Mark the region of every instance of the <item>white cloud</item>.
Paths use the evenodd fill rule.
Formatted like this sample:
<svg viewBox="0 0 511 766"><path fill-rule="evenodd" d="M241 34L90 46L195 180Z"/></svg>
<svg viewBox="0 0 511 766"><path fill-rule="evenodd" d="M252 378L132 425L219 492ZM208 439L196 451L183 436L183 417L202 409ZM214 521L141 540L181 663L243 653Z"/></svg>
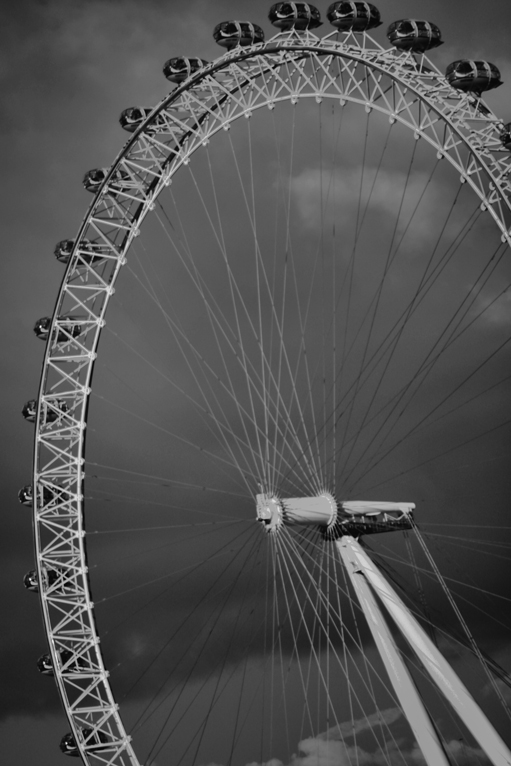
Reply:
<svg viewBox="0 0 511 766"><path fill-rule="evenodd" d="M392 724L402 717L403 714L400 708L394 707L377 712L356 720L344 722L318 735L317 739L324 740L337 740L355 735L365 730L370 729L382 723L388 725Z"/></svg>
<svg viewBox="0 0 511 766"><path fill-rule="evenodd" d="M510 686L500 679L495 679L495 683L506 703L511 704L511 690ZM483 693L487 696L495 694L495 690L492 684L488 683L483 687Z"/></svg>
<svg viewBox="0 0 511 766"><path fill-rule="evenodd" d="M353 721L346 721L314 737L306 738L298 743L298 752L292 755L289 764L274 758L262 763L252 762L246 766L354 766L401 766L405 763L409 766L426 766L426 762L419 747L416 742L408 742L401 738L390 739L385 742L384 749L370 751L356 744L349 744L345 740L377 726L381 723L391 725L403 717L402 711L396 706ZM467 745L461 740L451 740L445 744L446 751L452 757L458 766L483 766L490 763L483 751L479 748ZM207 766L220 766L214 762Z"/></svg>
<svg viewBox="0 0 511 766"><path fill-rule="evenodd" d="M416 173L407 180L406 174L398 170L394 172L370 167L365 171L360 212L363 217L367 204L371 209L371 226L385 224L388 230L393 229L397 215L399 215L396 243L405 233L408 250L418 247L422 241L431 239L437 230L436 220L442 205L442 191L427 172ZM352 224L357 214L360 185L360 170L356 168L338 168L327 178L318 168L307 168L292 178L290 184L292 197L304 229L317 231L318 221L323 220L324 227L330 227L335 223L338 228ZM407 227L412 216L412 226ZM319 208L323 199L323 211Z"/></svg>
<svg viewBox="0 0 511 766"><path fill-rule="evenodd" d="M481 318L487 325L496 326L507 326L511 325L511 290L507 290L499 299L492 303L490 303L486 309L485 306L486 301L480 299L476 302L475 309L475 313L478 314L482 311Z"/></svg>

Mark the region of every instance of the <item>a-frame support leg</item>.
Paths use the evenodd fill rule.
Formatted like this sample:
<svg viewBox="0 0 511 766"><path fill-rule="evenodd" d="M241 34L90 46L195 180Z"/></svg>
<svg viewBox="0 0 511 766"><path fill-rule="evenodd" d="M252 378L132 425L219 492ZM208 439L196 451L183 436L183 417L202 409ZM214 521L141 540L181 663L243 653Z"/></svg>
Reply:
<svg viewBox="0 0 511 766"><path fill-rule="evenodd" d="M489 758L493 766L511 766L511 752L473 699L468 691L409 610L353 537L345 536L335 542L354 587L374 638L404 712L409 721L418 743L429 766L449 764L435 730L395 644L378 605L376 594L436 685L450 703Z"/></svg>

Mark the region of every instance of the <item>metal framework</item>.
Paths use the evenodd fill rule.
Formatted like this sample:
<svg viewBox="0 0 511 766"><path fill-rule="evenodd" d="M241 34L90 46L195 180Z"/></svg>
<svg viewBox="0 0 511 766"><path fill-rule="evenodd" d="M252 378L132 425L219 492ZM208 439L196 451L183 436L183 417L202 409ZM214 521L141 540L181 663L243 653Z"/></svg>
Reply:
<svg viewBox="0 0 511 766"><path fill-rule="evenodd" d="M122 723L102 658L88 576L83 513L84 455L87 415L92 373L109 298L114 292L117 275L146 215L153 210L158 195L196 150L208 143L218 131L228 130L232 122L262 108L273 109L278 102L296 103L302 99L331 99L342 105L351 101L367 111L376 110L411 129L417 139L425 140L459 172L461 181L469 184L501 231L502 240L511 243L511 205L509 200L511 157L498 139L504 125L477 97L453 89L428 58L382 48L366 34L333 34L320 39L308 31L280 33L265 43L231 50L183 82L158 104L115 159L79 230L55 306L43 364L36 421L33 487L36 558L43 614L58 687L83 760L93 766L134 766L139 763Z"/></svg>

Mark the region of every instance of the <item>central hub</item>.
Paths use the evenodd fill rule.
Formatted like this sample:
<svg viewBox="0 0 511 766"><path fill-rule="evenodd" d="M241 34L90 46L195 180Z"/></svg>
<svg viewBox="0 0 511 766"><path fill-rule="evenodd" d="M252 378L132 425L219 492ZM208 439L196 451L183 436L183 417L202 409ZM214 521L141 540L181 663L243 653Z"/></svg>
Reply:
<svg viewBox="0 0 511 766"><path fill-rule="evenodd" d="M264 524L266 531L275 532L283 525L297 525L321 528L325 537L333 540L348 534L357 538L362 535L384 532L411 529L413 524L413 511L416 504L405 502L373 501L343 501L338 503L330 493L325 492L317 496L282 499L272 494L256 494L257 519Z"/></svg>
<svg viewBox="0 0 511 766"><path fill-rule="evenodd" d="M326 492L318 496L312 497L278 499L275 495L261 494L256 495L257 511L257 518L263 523L268 531L276 531L282 524L291 525L303 525L319 527L330 527L335 523L337 516L337 503L330 493Z"/></svg>

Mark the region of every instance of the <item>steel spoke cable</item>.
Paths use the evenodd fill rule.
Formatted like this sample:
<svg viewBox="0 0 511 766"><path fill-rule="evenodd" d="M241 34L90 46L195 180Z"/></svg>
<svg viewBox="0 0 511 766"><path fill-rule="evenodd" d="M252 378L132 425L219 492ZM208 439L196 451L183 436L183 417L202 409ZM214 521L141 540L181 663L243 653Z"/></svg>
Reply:
<svg viewBox="0 0 511 766"><path fill-rule="evenodd" d="M443 259L443 265L431 274L425 281L422 296L417 300L412 313L417 309L450 261L454 256L463 242L470 232L481 212L478 204L474 216L466 223L453 244L448 250ZM383 340L380 347L376 349L366 364L363 374L368 371L366 379L361 384L360 388L366 385L377 366L381 361L388 350L388 345L392 340L393 334L399 331L399 324L407 313L408 305L402 312ZM357 382L354 381L343 396L339 400L336 412L332 412L328 419L338 425L346 410L338 411L355 387ZM390 401L385 404L381 408L369 422L370 423L398 398L407 386L405 384L394 396ZM326 422L319 431L323 431L327 427ZM354 437L352 436L345 442L349 444ZM353 343L347 357L354 347ZM319 439L319 433L314 437ZM373 300L377 297L375 293Z"/></svg>
<svg viewBox="0 0 511 766"><path fill-rule="evenodd" d="M202 691L211 677L216 673L217 678L212 701L207 712L198 728L196 729L196 733L200 732L193 762L195 762L209 718L219 698L217 694L220 682L226 666L229 653L232 647L241 615L241 610L237 615L233 630L219 670L215 666L204 682L160 745L156 750L156 741L149 755L158 755L190 709L197 698L202 695ZM219 611L212 628L210 628L208 638L213 632L217 624L241 577L240 571L227 594L223 604ZM206 646L205 641L186 681L182 686L182 691L186 688L193 672ZM256 555L251 555L252 566L251 573L246 584L245 591L246 595L250 581L250 577L253 573L257 559ZM179 765L191 747L194 740L191 738L188 746L177 763ZM172 707L167 717L167 723L176 706L177 700ZM160 735L163 735L166 724L161 727ZM261 537L258 542L257 549L261 547L262 542ZM245 655L245 669L248 655Z"/></svg>
<svg viewBox="0 0 511 766"><path fill-rule="evenodd" d="M493 597L511 603L511 598L493 592L475 585L471 585L464 581L444 575L443 576L444 580L454 583L470 589ZM391 561L397 562L403 565L410 567L413 566L404 560L388 554L384 554L378 551L378 555L382 556L382 557ZM419 571L432 579L436 580L436 576L428 570L423 567L417 567Z"/></svg>
<svg viewBox="0 0 511 766"><path fill-rule="evenodd" d="M165 508L170 511L180 510L189 513L203 513L209 515L218 515L210 511L203 511L192 506L175 505L170 503L150 500L130 495L125 495L94 489L95 495L84 496L84 499L93 501L114 503L121 500L129 503L144 504L144 511L149 506L154 506L160 508ZM242 519L224 514L218 514L224 518L232 520L232 522L237 521L247 521L247 519ZM228 522L214 522L203 522L208 524L223 523L230 523ZM87 531L87 535L96 533ZM189 525L194 527L197 523ZM102 534L102 531L95 531ZM118 530L110 530L113 532Z"/></svg>
<svg viewBox="0 0 511 766"><path fill-rule="evenodd" d="M451 335L443 346L434 357L430 357L433 350L438 344L445 333L445 329L421 365L407 385L406 390L397 402L393 410L394 412L403 397L422 373L422 378L412 393L410 398L405 404L377 449L381 449L413 399L424 384L427 377L431 372L436 363L451 345L457 341L489 308L498 298L494 299L491 304L486 306L464 327L456 334L461 323L475 301L485 283L477 291L473 290L474 295L464 314L452 331ZM510 339L508 338L493 352L455 388L453 393L463 386L465 382L475 375L484 365L506 346ZM373 470L381 461L407 437L405 436L385 453L369 470ZM504 250L493 267L492 271L487 277L485 282L488 280L503 256ZM454 321L454 317L459 313L463 304L467 299L466 297L457 309L448 326ZM492 260L503 245L499 245ZM500 293L503 294L509 289L509 285ZM440 404L431 411L436 411ZM425 418L423 418L417 425L421 424ZM387 422L391 415L386 418ZM444 403L448 397L441 402ZM483 272L487 269L488 263Z"/></svg>
<svg viewBox="0 0 511 766"><path fill-rule="evenodd" d="M357 200L357 210L355 222L355 234L353 246L348 267L349 280L348 283L348 294L346 306L346 316L344 328L344 336L342 348L342 353L340 365L340 370L343 371L345 367L346 357L347 337L349 329L349 319L351 315L351 304L357 251L361 229L359 229L359 222L361 209L363 185L366 168L366 158L369 128L370 113L367 113L366 118L364 144L360 175L360 182ZM351 410L348 416L348 423L344 429L339 452L342 453L351 415ZM340 372L339 387L342 383L342 376L343 372ZM357 392L356 387L352 402L356 398ZM364 366L365 358L362 359L362 367ZM337 372L334 369L334 378Z"/></svg>
<svg viewBox="0 0 511 766"><path fill-rule="evenodd" d="M409 163L406 178L401 195L392 233L391 241L388 248L386 260L383 272L377 291L377 295L367 333L363 350L362 359L356 379L356 384L354 393L349 408L346 426L345 424L344 435L348 433L357 397L359 394L361 379L373 333L376 319L378 312L386 278L396 255L397 251L394 246L400 221L406 194L409 184L412 172L416 149L416 143L414 143L413 149ZM351 456L356 443L355 439L347 456L340 467L340 473L344 472ZM339 454L341 456L344 445L344 439Z"/></svg>
<svg viewBox="0 0 511 766"><path fill-rule="evenodd" d="M300 348L297 354L297 359L294 372L290 373L293 380L293 385L295 390L299 373L300 362L303 362L308 395L303 410L303 414L310 408L312 423L312 435L317 432L316 418L306 341L306 331L310 298L313 287L312 279L309 290L309 298L305 308L305 314L302 314L302 302L300 298L300 291L291 234L291 219L290 215L291 193L293 176L294 158L290 165L288 187L288 200L286 240L286 251L289 252L289 257L300 332ZM321 119L320 115L319 122L320 177L320 224L321 228L317 250L318 253L322 252L323 208L323 181L321 156L322 150ZM314 444L316 448L316 454L317 463L313 463L320 487L325 481L319 470L322 461L317 441L309 436L303 425L312 458ZM293 141L293 152L295 145Z"/></svg>
<svg viewBox="0 0 511 766"><path fill-rule="evenodd" d="M203 357L191 342L189 338L165 310L157 298L152 294L152 290L147 291L153 299L164 317L168 327L180 349L183 358L201 394L206 406L202 406L191 397L189 393L177 385L167 376L162 376L194 405L199 415L203 416L203 421L212 434L227 451L234 463L239 466L238 470L245 479L244 471L258 471L255 464L251 469L246 453L242 452L247 464L246 469L242 468L233 452L225 434L225 430L235 439L237 443L241 443L255 459L255 452L252 448L249 441L243 442L230 427L228 422L224 423L216 415L199 381L192 368L188 354L184 353L180 343L179 338L186 342L190 350L202 363L202 369L209 368ZM144 360L152 369L159 370L146 359L129 344L124 341L127 346L138 356ZM217 426L219 434L214 431L203 415L209 416ZM223 388L228 388L223 382L219 381ZM138 280L138 276L128 267L131 272ZM219 406L217 398L215 397L216 404Z"/></svg>
<svg viewBox="0 0 511 766"><path fill-rule="evenodd" d="M446 398L425 416L402 437L397 441L385 452L377 458L357 481L358 482L362 480L388 456L392 452L421 426L428 417L447 401L451 394L448 394ZM410 472L423 465L440 458L468 444L509 424L511 420L507 420L498 425L472 437L453 447L411 468L404 471L396 476L400 476ZM489 355L481 364L478 368L471 373L465 379L452 393L454 393L460 388L509 343L511 339L507 338L496 351ZM356 485L352 484L351 489Z"/></svg>
<svg viewBox="0 0 511 766"><path fill-rule="evenodd" d="M439 403L425 416L406 433L399 442L395 442L393 446L386 452L383 455L369 470L373 468L402 442L422 426L434 412L438 409L461 388L508 344L510 339L508 337L500 346L491 353L474 369L453 389L446 396L443 400ZM436 362L443 351L430 362L426 370L424 377L419 386L423 384L426 376L432 370L432 365ZM360 465L364 465L368 462L377 458L382 453L378 451L375 454L364 461L360 460ZM477 320L490 306L486 306L471 323ZM455 342L467 328L466 328L450 342ZM388 433L383 442L379 445L378 450L380 450L389 434ZM405 406L405 409L410 403L411 399ZM510 289L506 287L503 293ZM418 388L412 395L416 395ZM401 417L403 410L398 417Z"/></svg>
<svg viewBox="0 0 511 766"><path fill-rule="evenodd" d="M284 587L284 578L282 573L281 560L281 550L278 544L278 539L275 534L271 539L273 550L273 570L274 592L274 621L273 626L277 633L278 641L278 656L280 671L281 695L285 698L286 680L284 674L284 655L282 642L281 619L282 621L281 609L277 595L277 582L282 583L282 588L285 598L285 605L287 601L287 593ZM287 705L283 704L283 711L288 752L291 751L289 724ZM272 670L272 702L271 719L273 723L275 705L274 703L277 681L275 678L276 672ZM291 616L288 612L288 620L291 620ZM308 706L308 701L305 699L305 705Z"/></svg>
<svg viewBox="0 0 511 766"><path fill-rule="evenodd" d="M190 447L203 454L214 462L217 469L222 470L221 466L216 465L215 461L218 461L233 468L237 469L245 480L248 488L251 489L246 476L247 473L252 479L257 479L257 476L241 468L239 464L231 461L207 450L182 436L167 429L140 415L138 415L114 401L104 396L97 394L93 394L97 398L116 408L125 413L130 414L132 418L140 421Z"/></svg>
<svg viewBox="0 0 511 766"><path fill-rule="evenodd" d="M120 478L102 476L88 473L86 478L101 481L106 481L141 484L139 485L170 487L174 485L191 490L205 491L223 494L237 497L247 499L247 493L238 493L223 489L211 487L204 485L192 483L135 471L130 470L92 461L87 461L87 466L94 466L106 470L138 476L149 479L153 479L152 483L124 477ZM248 497L252 497L251 492Z"/></svg>
<svg viewBox="0 0 511 766"><path fill-rule="evenodd" d="M290 564L297 575L298 579L302 582L295 563L285 545L281 543L282 559L288 579L298 607L301 622L304 626L310 645L311 651L314 657L321 685L327 700L327 705L332 711L333 716L337 726L339 726L335 710L330 699L328 682L325 678L317 652L314 646L301 601L296 590L289 567ZM313 603L309 596L307 600L314 610ZM322 625L322 620L318 614L319 624ZM280 541L277 537L277 545ZM343 743L344 745L344 738L342 738Z"/></svg>
<svg viewBox="0 0 511 766"><path fill-rule="evenodd" d="M370 382L371 376L383 360L396 336L400 331L400 324L407 315L410 308L410 316L417 310L454 256L465 239L475 224L475 220L471 217L455 240L456 246L451 245L444 256L424 282L422 294L407 304L382 341L380 345L371 356L362 372L367 373L365 379L361 384L361 388ZM397 398L402 394L400 389L389 402L382 406L378 412L369 420L369 424ZM338 423L344 414L342 410L339 415L333 412L331 417L335 417L334 423ZM340 402L339 407L355 386L354 381ZM355 347L355 343L358 336L358 333L348 352L347 357ZM481 212L478 204L475 211L477 218ZM376 291L371 300L370 307L376 299ZM350 437L348 444L355 437ZM469 228L465 229L470 224ZM404 390L406 386L401 389Z"/></svg>
<svg viewBox="0 0 511 766"><path fill-rule="evenodd" d="M425 535L429 538L437 538L446 544L455 545L472 551L476 551L482 554L509 561L509 556L503 556L491 551L485 550L478 546L486 546L495 547L506 550L511 550L511 543L501 543L493 541L487 541L476 539L472 539L447 535L442 535L426 532ZM473 545L469 545L469 543L473 543Z"/></svg>
<svg viewBox="0 0 511 766"><path fill-rule="evenodd" d="M350 680L349 675L340 658L332 642L330 635L325 632L326 641L330 646L339 668L350 685L354 696L367 722L368 722L367 715L355 689ZM340 638L344 648L348 651L342 629L346 627L339 612L338 616L339 620L339 626L335 624L335 631ZM364 658L367 668L369 664L364 651L360 635L358 635L358 640L348 631L347 631L351 638L359 649ZM301 557L298 553L294 560L289 554L289 559L292 563L299 579L300 575L296 568L295 559L301 562L309 578L312 578L308 569L304 564ZM329 609L329 604L325 602L325 596L322 590L318 588L318 593L321 597L326 613ZM375 668L372 668L379 679L383 684L388 692L393 698L393 692L388 688L383 680L379 675ZM360 605L352 600L346 585L344 592L349 598L350 602L360 609ZM367 690L371 693L372 685L368 686L366 681L359 671L359 675ZM318 613L317 618L324 631L325 628L320 615ZM343 744L342 730L337 720L336 724L341 734ZM311 606L314 608L310 596L308 599ZM335 556L328 556L335 562ZM374 694L371 694L376 707L376 702L374 698ZM316 657L319 671L320 669L320 664ZM380 744L376 737L376 745ZM354 658L353 658L355 666L357 666ZM328 700L330 698L327 692ZM335 718L335 711L333 711L334 715Z"/></svg>
<svg viewBox="0 0 511 766"><path fill-rule="evenodd" d="M357 617L357 611L362 612L360 603L352 597L349 588L346 570L337 551L335 557L341 566L343 577L343 590L348 596L348 600L351 616L355 627L356 637L354 642L362 657L365 672L364 678L350 650L349 653L350 657L358 671L360 678L363 678L364 685L374 705L374 709L377 713L380 732L383 743L383 749L376 735L375 728L371 726L371 732L382 753L388 765L392 766L388 750L388 742L385 735L385 728L388 733L398 752L401 753L400 748L390 727L380 714L372 681L371 670L381 683L395 704L399 704L395 697L395 691L387 686L387 682L374 667L373 663L369 661L364 648ZM343 644L346 654L348 649L343 636ZM348 656L345 660L347 671L349 673ZM343 635L345 630L343 623ZM350 694L350 706L352 703ZM337 578L337 567L336 569L336 580Z"/></svg>
<svg viewBox="0 0 511 766"><path fill-rule="evenodd" d="M170 548L183 542L183 540L176 541L171 540L149 548L139 549L133 553L116 556L116 562L124 562L138 557L139 556L147 556L148 553L153 553L160 550ZM212 531L218 531L209 529L195 535L191 538L184 538L184 541L191 539L200 538L206 534L210 535ZM94 603L98 604L116 597L121 594L113 594L113 595L105 597L101 599L96 599ZM101 569L102 564L95 563L89 568L94 569ZM222 522L228 524L241 523L229 521L230 522ZM168 527L159 527L159 529L168 529ZM214 524L214 522L212 522L207 525L210 526ZM108 531L114 533L114 529ZM130 532L139 530L127 530ZM187 525L183 528L189 528ZM144 586L142 582L141 587Z"/></svg>
<svg viewBox="0 0 511 766"><path fill-rule="evenodd" d="M292 183L295 154L295 122L296 112L293 108L292 115L292 124L290 146L290 156L287 187L287 197L284 201L285 205L285 254L280 318L278 317L273 299L272 302L272 327L274 326L280 342L278 360L277 386L280 391L284 367L287 372L291 386L290 400L286 407L286 414L290 411L293 399L298 407L299 419L305 436L306 446L301 445L297 436L295 438L301 451L299 457L303 457L312 480L311 486L312 492L319 491L321 483L317 473L312 450L313 440L308 433L305 423L304 414L299 399L296 386L296 377L298 373L298 364L293 374L284 339L286 311L286 301L288 278L288 274L290 270L293 282L296 275L293 253L291 230L291 209ZM301 327L302 317L296 283L295 287L298 313ZM293 421L289 415L285 426L290 428L291 432L295 433ZM278 155L279 165L279 177L283 178L281 164L281 154L279 151ZM278 466L280 473L282 460ZM308 452L312 463L307 456ZM280 185L284 188L284 184Z"/></svg>
<svg viewBox="0 0 511 766"><path fill-rule="evenodd" d="M253 523L253 519L233 519L221 521L199 522L184 524L159 525L146 527L120 528L116 529L86 531L88 536L127 533L138 532L148 532L160 530L177 529L186 529L207 526L212 526L245 523Z"/></svg>
<svg viewBox="0 0 511 766"><path fill-rule="evenodd" d="M256 240L256 252L260 265L261 273L266 290L271 303L271 311L275 321L275 325L280 341L281 356L287 372L291 386L292 397L298 410L298 415L307 445L306 450L310 448L311 440L308 436L308 432L290 361L284 337L285 327L284 319L286 302L283 300L281 321L278 320L275 303L271 291L271 286L257 239ZM229 134L229 141L236 170L242 192L247 214L254 236L256 238L255 222L252 218L249 204L244 186L236 152ZM290 231L290 215L288 209L286 239L286 251L289 255L292 273L294 268ZM310 480L314 481L317 471L312 450L308 458L304 455L308 465ZM259 338L251 320L250 324L256 340L261 347L263 340ZM290 417L290 426L293 434L295 430ZM300 446L300 441L296 435L295 440ZM290 410L291 401L286 409Z"/></svg>
<svg viewBox="0 0 511 766"><path fill-rule="evenodd" d="M339 619L339 624L333 623L336 635L344 642L344 634L346 633L362 654L363 652L363 644L360 635L356 636L351 633L345 624L341 619L341 614L336 615ZM310 572L304 563L303 558L298 552L296 541L287 533L290 539L290 543L296 554L296 559L300 561L309 580L314 581ZM361 611L361 607L356 600L352 598L347 586L340 590L356 608ZM329 570L323 569L323 575L328 578L333 585L339 585L338 581L330 575ZM332 643L332 639L328 637L334 655L338 661L340 669L343 670L342 663ZM318 593L321 598L322 604L327 612L329 606L325 600L325 596L319 588ZM327 549L327 558L335 563L337 561L335 553L330 554ZM312 564L316 561L303 547L304 554L310 559ZM313 546L319 551L323 550L322 547L313 543ZM376 669L371 665L371 669L377 674ZM311 603L310 596L308 601ZM323 625L320 619L320 625ZM300 577L299 573L297 572L298 577ZM380 682L383 679L379 678Z"/></svg>
<svg viewBox="0 0 511 766"><path fill-rule="evenodd" d="M213 181L213 176L208 153L208 160L219 230L218 234L213 223L210 213L192 169L188 166L189 172L195 187L196 191L221 252L227 273L232 309L233 309L236 329L236 340L240 353L235 355L244 371L251 412L248 421L253 423L259 447L259 461L263 460L261 464L262 475L264 476L264 458L261 454L258 429L253 398L253 389L255 385L250 375L247 362L247 358L244 349L239 315L236 300L237 293L244 312L248 319L253 332L255 330L242 294L236 282L230 265L221 222L216 187ZM231 381L231 386L233 399L237 402L237 398ZM247 441L250 442L250 438L247 433ZM242 417L242 421L245 428L245 421Z"/></svg>
<svg viewBox="0 0 511 766"><path fill-rule="evenodd" d="M301 655L298 645L298 640L299 630L303 626L307 632L306 623L300 609L300 617L298 621L298 633L294 628L293 616L286 586L286 581L291 582L290 576L286 566L284 557L285 551L277 534L275 539L276 548L279 550L280 555L278 559L279 564L284 563L284 568L280 566L279 570L282 593L284 594L284 601L288 617L287 621L290 627L293 646L291 655L287 664L287 672L289 676L292 665L293 659L296 655L296 664L298 671L303 698L304 706L302 712L302 717L306 716L309 722L311 732L314 732L313 715L309 703L308 685L305 680L302 668ZM299 605L299 597L292 587L293 605ZM283 696L285 696L285 682L283 677Z"/></svg>
<svg viewBox="0 0 511 766"><path fill-rule="evenodd" d="M216 416L213 411L209 406L209 402L205 399L207 408L204 407L180 387L170 378L161 371L157 366L153 364L130 344L109 327L109 332L116 337L139 358L152 369L160 375L183 395L192 403L200 417L217 440L219 435L215 435L204 416L209 416L218 427L221 433L225 437L224 431L227 430L236 441L246 447L250 453L251 448L249 444L245 444L238 435L233 432L228 423L222 423ZM248 490L250 491L250 486L247 482L245 474L245 469L242 469L234 454L227 444L227 451L231 456L233 461L232 465L236 466L245 481ZM126 381L119 377L111 370L108 371L119 380L131 391L144 401L146 401L126 383ZM131 417L141 418L133 412ZM195 445L196 448L202 451L201 445ZM95 395L107 401L105 396ZM247 462L247 470L250 474L251 470ZM161 428L158 426L154 425L155 428ZM147 419L146 423L151 423ZM226 446L224 437L224 446Z"/></svg>
<svg viewBox="0 0 511 766"><path fill-rule="evenodd" d="M267 361L267 368L268 374L274 384L277 396L276 413L272 418L274 420L276 431L281 434L281 428L278 421L279 403L283 402L279 383L275 386L275 382L269 361ZM290 414L284 404L284 409L286 416L286 425L284 433L284 441L293 455L290 443L286 439L287 428L290 427L299 450L303 449L301 443L292 425L292 420ZM236 289L245 310L245 314L249 322L254 337L259 344L256 330L252 322L250 315L237 285L233 278L233 284ZM216 190L212 169L210 164L210 169L211 181L215 197L217 213L219 220L219 225L221 230L221 223ZM262 399L259 389L255 386L255 391L259 398ZM272 310L272 317L278 325L276 318L275 309ZM246 362L252 367L251 361L247 357ZM274 438L274 446L276 450L277 440ZM261 379L257 377L257 380L261 386ZM266 280L267 290L271 291ZM236 161L235 153L231 143L231 146ZM231 284L231 295L233 302L232 291L233 287ZM281 463L283 456L283 451L281 454ZM280 466L277 471L280 472ZM264 399L262 401L264 406Z"/></svg>
<svg viewBox="0 0 511 766"><path fill-rule="evenodd" d="M402 336L405 330L423 286L428 272L444 234L458 200L461 184L449 210L426 265L412 299L407 306L405 315L398 331L392 341L384 366L365 411L364 415L353 440L350 451L345 461L346 466L348 463L366 423L375 400L380 390ZM393 256L394 260L412 223L440 161L438 160L424 187L405 227Z"/></svg>
<svg viewBox="0 0 511 766"><path fill-rule="evenodd" d="M184 360L201 395L205 405L205 408L190 397L189 393L178 387L179 392L192 402L201 415L207 414L213 421L217 427L218 433L214 432L207 421L204 421L208 429L223 446L234 461L236 461L231 445L225 434L225 430L238 441L237 436L229 425L227 418L210 384L209 380L207 380L208 386L217 408L218 408L224 420L220 420L216 415L210 401L203 388L195 372L192 367L189 357L184 351L179 338L175 332L167 312L163 307L156 294L153 286L147 276L143 266L135 250L135 255L139 261L139 265L148 283L152 295L155 302L163 316L168 327L171 332ZM248 468L249 464L246 453L242 453ZM250 448L250 445L242 442L243 446ZM181 332L186 335L182 327ZM193 347L189 344L193 352ZM251 454L254 456L253 449Z"/></svg>
<svg viewBox="0 0 511 766"><path fill-rule="evenodd" d="M265 376L266 362L267 360L264 349L264 340L262 316L263 316L261 297L260 262L259 255L255 201L254 175L252 149L252 140L250 118L247 122L250 172L250 185L252 208L252 218L254 222L253 230L254 238L254 260L256 271L256 287L258 307L258 328L260 340L261 366L261 370L260 374L262 383L261 387L263 399L264 425L265 442L264 445L264 463L266 467L265 482L267 488L273 481L271 474L269 450L269 432L268 409L268 402L267 398L268 394Z"/></svg>
<svg viewBox="0 0 511 766"><path fill-rule="evenodd" d="M110 596L104 597L100 600L96 601L96 604L104 603L111 600L139 590L155 583L166 579L175 575L185 573L182 577L186 577L194 571L198 565L192 564L167 573L156 578L140 583L128 589L116 593ZM233 544L234 540L239 539L248 530L244 530L233 540L231 540L215 553L208 557L200 564L201 566L205 563L216 559L229 553L225 548ZM142 608L146 608L149 602L146 602ZM160 547L165 547L169 544L167 544ZM110 632L106 630L105 634ZM121 624L127 620L123 620Z"/></svg>
<svg viewBox="0 0 511 766"><path fill-rule="evenodd" d="M150 662L125 694L126 697L131 692L168 648L177 635L183 630L190 619L195 616L201 606L206 603L217 585L232 566L238 557L251 545L246 556L247 560L261 545L261 538L246 541L243 547L239 549L235 555L209 585L203 596L194 604L192 609L158 651ZM200 631L194 638L194 642L199 640L202 632L208 631L210 618L217 612L213 625L199 651L186 680L189 680L206 647L207 642L240 578L242 570L240 569L231 582L220 590L225 594L223 603L212 612L208 620L204 621ZM169 679L166 677L154 693L152 697L133 724L134 732L147 722L148 718L155 714L158 709L179 684L178 682L154 708L155 703ZM178 667L191 646L187 644L176 664L174 669ZM172 711L179 700L179 697L172 707ZM160 736L165 727L163 726L160 732ZM183 690L187 685L181 684ZM253 559L257 559L254 554Z"/></svg>
<svg viewBox="0 0 511 766"><path fill-rule="evenodd" d="M459 608L438 567L417 527L413 524L413 530L417 539L451 606L475 654L478 658L484 670L489 682L500 701L510 720L511 720L511 711L482 654Z"/></svg>
<svg viewBox="0 0 511 766"><path fill-rule="evenodd" d="M416 603L411 598L407 590L403 585L402 578L399 582L399 576L395 569L387 561L392 560L390 555L383 554L380 550L376 551L370 548L372 555L385 559L385 562L379 561L378 564L383 571L385 571L390 580L398 587L409 601L408 607L413 614L419 619L425 620L425 616L417 610ZM506 630L507 633L511 632L511 626L501 621L492 614L476 604L473 599L466 598L460 593L453 590L457 598L461 600L493 622ZM431 628L442 633L446 637L451 638L466 648L470 649L470 645L467 643L463 634L456 636L447 629L441 628L438 622L431 623ZM437 582L436 578L432 572L423 568L421 572L425 575L433 582ZM409 567L409 563L401 558L394 558L394 562ZM498 663L488 656L486 660L496 666ZM488 591L485 595L495 598L496 594ZM511 685L511 678L507 676L506 684ZM499 672L506 672L501 667ZM385 550L390 550L384 545ZM466 583L460 581L463 586Z"/></svg>
<svg viewBox="0 0 511 766"><path fill-rule="evenodd" d="M254 216L250 214L250 207L246 192L239 169L236 155L230 134L228 137L232 155L234 159L239 181L246 207L247 215L250 221L254 242L255 258L257 263L260 256L258 244L256 222ZM254 384L249 376L240 323L236 312L236 325L246 378L247 390L249 397L253 421L256 421L255 409L252 388ZM267 464L265 461L265 453L262 448L259 429L255 429L255 434L257 442L260 464L261 462L261 475L266 486L268 483ZM263 345L263 339L261 335L257 336L257 329L250 320L251 326L255 332L255 336L258 343L261 355L261 359L266 360ZM260 394L259 394L262 399L263 409L266 417L267 410L266 403L266 392L263 378ZM259 307L259 321L261 318L259 282L259 270L257 267L257 284ZM249 313L244 300L242 299L245 313ZM213 188L216 196L216 187ZM225 250L225 256L227 259L227 253ZM263 431L263 439L266 433ZM265 365L263 361L263 370ZM230 275L233 273L229 270Z"/></svg>
<svg viewBox="0 0 511 766"><path fill-rule="evenodd" d="M241 422L245 424L245 418L253 423L255 430L259 429L257 422L252 421L252 417L240 403L234 389L230 390L228 386L220 379L208 364L202 359L203 364L217 380L220 386L237 405L241 411L244 417L240 418ZM249 441L246 443L228 427L229 426L218 421L212 412L206 411L222 428L226 428L236 441L246 447L250 452L254 453ZM247 483L246 473L249 473L252 477L257 478L257 475L252 473L248 467L247 470L241 468L235 457L232 459L237 462L229 463L229 461L218 456L218 459L223 461L237 468ZM158 368L154 366L147 360L126 341L110 329L111 334L112 333L145 362L154 368L158 372ZM210 454L200 446L189 442L193 446L198 450L206 454ZM186 336L177 328L179 334L186 340ZM134 413L132 413L134 418L144 419ZM191 349L194 353L198 353L195 348L191 346ZM251 490L250 484L246 483L247 489ZM292 468L294 473L298 476L298 472ZM106 401L105 397L95 394ZM171 384L172 380L164 376ZM153 424L155 428L162 428ZM122 409L121 405L115 405ZM176 435L176 438L185 438L181 437ZM151 421L146 421L149 425ZM124 411L129 412L129 410Z"/></svg>

